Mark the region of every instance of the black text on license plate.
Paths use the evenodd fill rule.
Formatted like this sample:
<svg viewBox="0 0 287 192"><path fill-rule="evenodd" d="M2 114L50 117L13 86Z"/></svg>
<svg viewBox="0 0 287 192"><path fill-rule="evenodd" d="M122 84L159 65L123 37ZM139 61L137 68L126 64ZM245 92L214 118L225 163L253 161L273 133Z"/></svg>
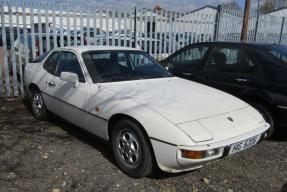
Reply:
<svg viewBox="0 0 287 192"><path fill-rule="evenodd" d="M256 142L257 144L260 138L260 135L258 135L256 136L243 141L236 143L232 145L231 146L229 153L229 154L233 154L248 148L256 144Z"/></svg>

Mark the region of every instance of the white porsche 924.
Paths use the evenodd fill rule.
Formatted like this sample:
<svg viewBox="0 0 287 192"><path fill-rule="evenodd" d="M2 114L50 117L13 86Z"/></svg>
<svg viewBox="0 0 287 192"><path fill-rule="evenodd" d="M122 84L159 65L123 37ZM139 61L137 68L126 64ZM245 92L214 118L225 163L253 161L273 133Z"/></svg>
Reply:
<svg viewBox="0 0 287 192"><path fill-rule="evenodd" d="M78 126L110 142L116 162L121 169L130 176L137 178L145 176L151 173L156 164L161 170L172 173L196 169L222 158L226 157L255 145L263 138L269 126L258 112L246 103L232 96L213 88L172 76L151 57L146 53L137 49L113 47L68 47L56 49L39 57L25 67L25 87L31 102L32 113L38 120L46 120L50 111L53 113Z"/></svg>

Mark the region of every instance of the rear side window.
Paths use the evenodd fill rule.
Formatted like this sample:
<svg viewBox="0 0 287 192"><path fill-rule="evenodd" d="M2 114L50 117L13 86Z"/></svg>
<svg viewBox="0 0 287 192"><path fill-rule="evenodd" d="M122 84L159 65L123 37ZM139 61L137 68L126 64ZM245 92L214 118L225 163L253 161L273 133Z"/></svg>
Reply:
<svg viewBox="0 0 287 192"><path fill-rule="evenodd" d="M239 48L220 48L216 47L212 52L209 58L205 67L206 72L207 71L216 71L234 73L252 73L254 70L255 65L253 61L249 58L248 54L243 50Z"/></svg>
<svg viewBox="0 0 287 192"><path fill-rule="evenodd" d="M59 75L63 72L69 72L77 74L79 79L79 82L85 82L84 75L83 75L81 67L78 59L75 53L71 52L63 51L57 67L56 72L56 76L61 76Z"/></svg>
<svg viewBox="0 0 287 192"><path fill-rule="evenodd" d="M44 64L43 67L46 71L53 75L55 75L57 65L59 61L60 57L60 52L53 52L47 59Z"/></svg>
<svg viewBox="0 0 287 192"><path fill-rule="evenodd" d="M186 67L199 68L200 66L201 61L206 53L208 49L208 47L194 47L192 48L191 48L184 50L180 53L171 59L170 62L173 66L178 67Z"/></svg>

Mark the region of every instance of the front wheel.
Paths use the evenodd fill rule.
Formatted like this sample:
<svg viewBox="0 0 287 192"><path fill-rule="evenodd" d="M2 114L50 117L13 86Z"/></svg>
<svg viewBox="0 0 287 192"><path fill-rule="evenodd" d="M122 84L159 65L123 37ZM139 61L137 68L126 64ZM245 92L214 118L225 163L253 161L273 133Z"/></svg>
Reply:
<svg viewBox="0 0 287 192"><path fill-rule="evenodd" d="M266 122L270 124L270 128L269 128L265 137L265 139L269 139L273 136L275 127L274 119L269 110L264 106L260 104L252 103L254 104L250 104L262 115Z"/></svg>
<svg viewBox="0 0 287 192"><path fill-rule="evenodd" d="M132 121L128 120L121 120L115 124L112 130L111 139L111 143L114 156L117 163L121 170L130 176L135 178L139 178L144 177L151 174L153 169L153 158L150 146L140 128L137 124Z"/></svg>
<svg viewBox="0 0 287 192"><path fill-rule="evenodd" d="M30 101L32 113L35 118L39 120L47 120L48 118L48 110L47 110L45 105L41 94L39 90L35 89L33 89L32 91L31 89L31 94Z"/></svg>

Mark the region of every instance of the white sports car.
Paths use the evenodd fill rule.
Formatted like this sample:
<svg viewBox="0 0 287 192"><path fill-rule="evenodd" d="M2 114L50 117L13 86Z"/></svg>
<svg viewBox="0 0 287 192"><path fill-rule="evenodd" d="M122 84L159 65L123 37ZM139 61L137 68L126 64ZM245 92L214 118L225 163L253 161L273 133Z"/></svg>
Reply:
<svg viewBox="0 0 287 192"><path fill-rule="evenodd" d="M258 112L246 103L232 96L218 90L193 82L172 76L151 57L146 53L137 49L113 47L66 47L56 49L28 64L25 69L25 86L31 102L33 116L40 120L46 120L50 111L51 112L88 131L110 142L116 162L121 169L130 176L137 178L150 174L157 164L161 170L173 173L200 168L205 165L248 148L258 143L264 136L269 126Z"/></svg>

